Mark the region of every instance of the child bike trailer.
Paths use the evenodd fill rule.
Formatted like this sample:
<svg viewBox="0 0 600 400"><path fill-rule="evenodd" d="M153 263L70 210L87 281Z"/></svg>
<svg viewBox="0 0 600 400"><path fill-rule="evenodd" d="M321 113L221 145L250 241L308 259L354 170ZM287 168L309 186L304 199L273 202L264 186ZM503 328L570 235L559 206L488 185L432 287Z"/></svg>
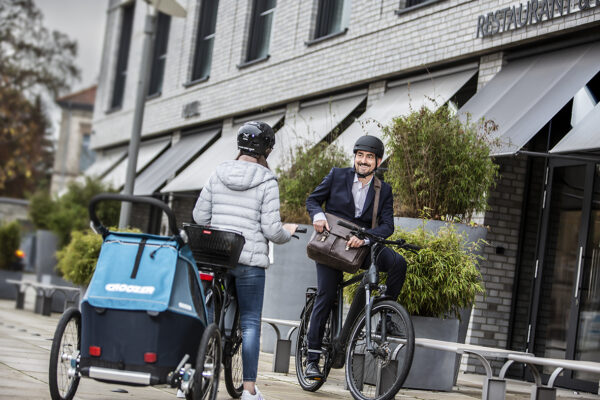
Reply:
<svg viewBox="0 0 600 400"><path fill-rule="evenodd" d="M103 241L93 277L79 309L71 308L65 311L58 324L52 344L49 373L50 392L53 400L68 400L73 398L81 377L88 377L100 381L132 385L152 385L167 384L184 392L187 399L215 399L217 393L221 354L220 334L215 324L208 325L205 299L197 267L184 235L178 232L173 212L167 205L157 199L114 194L101 194L91 200L89 209L93 229L102 235ZM98 203L107 200L148 204L162 209L168 217L171 236L109 231L97 218L95 210Z"/></svg>

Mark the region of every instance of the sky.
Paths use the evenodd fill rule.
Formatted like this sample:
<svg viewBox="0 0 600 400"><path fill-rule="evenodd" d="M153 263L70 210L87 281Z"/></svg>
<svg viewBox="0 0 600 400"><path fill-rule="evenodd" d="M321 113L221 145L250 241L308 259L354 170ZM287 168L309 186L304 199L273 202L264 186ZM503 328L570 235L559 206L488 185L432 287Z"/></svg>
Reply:
<svg viewBox="0 0 600 400"><path fill-rule="evenodd" d="M34 0L35 5L43 12L43 22L45 27L52 30L57 30L67 34L69 38L78 42L78 54L76 62L81 71L81 80L72 84L71 93L89 87L97 83L99 74L108 0ZM60 110L57 105L53 104L47 108L53 125L53 137L58 138L58 127L60 116Z"/></svg>

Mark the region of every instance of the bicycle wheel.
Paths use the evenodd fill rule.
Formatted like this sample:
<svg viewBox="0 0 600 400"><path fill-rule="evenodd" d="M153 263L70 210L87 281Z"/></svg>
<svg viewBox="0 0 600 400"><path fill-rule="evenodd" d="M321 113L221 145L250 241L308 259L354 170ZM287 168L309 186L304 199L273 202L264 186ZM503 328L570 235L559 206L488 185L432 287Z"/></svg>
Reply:
<svg viewBox="0 0 600 400"><path fill-rule="evenodd" d="M303 390L314 392L318 390L325 382L331 368L330 356L328 352L324 351L321 357L322 372L324 376L322 380L317 380L309 379L304 376L304 372L307 365L308 345L308 340L307 336L315 298L311 298L307 303L301 314L300 323L298 330L295 357L295 366L297 379ZM327 323L323 340L323 348L330 349L331 325L331 313Z"/></svg>
<svg viewBox="0 0 600 400"><path fill-rule="evenodd" d="M206 328L200 342L191 389L186 393L186 400L215 400L217 395L221 360L221 336L216 324L212 323Z"/></svg>
<svg viewBox="0 0 600 400"><path fill-rule="evenodd" d="M414 350L414 331L410 317L406 310L399 304L390 300L384 300L374 304L371 313L371 338L373 346L373 351L367 350L366 341L366 316L363 312L353 327L346 353L346 369L345 376L348 387L355 400L391 400L399 390L407 377L412 362Z"/></svg>
<svg viewBox="0 0 600 400"><path fill-rule="evenodd" d="M80 378L77 372L72 370L70 375L71 363L71 359L78 357L81 347L81 314L79 310L75 308L69 308L63 314L59 321L53 338L50 355L49 370L49 387L52 400L72 400L79 384Z"/></svg>
<svg viewBox="0 0 600 400"><path fill-rule="evenodd" d="M233 398L238 398L242 395L243 389L243 375L242 352L242 333L241 329L239 309L236 309L235 315L231 331L231 335L225 339L224 354L223 353L224 363L224 380L228 394Z"/></svg>

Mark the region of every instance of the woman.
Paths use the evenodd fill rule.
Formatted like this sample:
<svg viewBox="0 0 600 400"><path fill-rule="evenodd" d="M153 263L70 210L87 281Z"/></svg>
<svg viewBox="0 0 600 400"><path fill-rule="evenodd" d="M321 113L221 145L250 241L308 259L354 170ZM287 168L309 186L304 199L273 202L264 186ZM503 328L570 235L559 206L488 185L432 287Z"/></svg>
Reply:
<svg viewBox="0 0 600 400"><path fill-rule="evenodd" d="M251 121L245 124L239 129L237 141L240 152L236 160L226 161L219 165L201 192L194 209L193 216L196 223L240 231L246 240L237 266L228 272L234 277L240 311L242 334L243 388L242 400L264 399L255 384L257 375L261 321L265 280L265 269L269 266L268 241L280 244L289 241L298 225L281 223L279 209L279 192L276 178L269 168L266 159L275 144L274 132L267 123Z"/></svg>

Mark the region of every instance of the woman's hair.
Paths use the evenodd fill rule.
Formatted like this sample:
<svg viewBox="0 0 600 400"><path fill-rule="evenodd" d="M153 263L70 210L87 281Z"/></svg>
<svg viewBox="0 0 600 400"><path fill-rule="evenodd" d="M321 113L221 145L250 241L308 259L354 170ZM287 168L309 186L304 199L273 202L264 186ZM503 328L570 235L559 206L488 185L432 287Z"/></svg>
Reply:
<svg viewBox="0 0 600 400"><path fill-rule="evenodd" d="M263 155L259 156L258 158L254 156L246 155L257 159L257 163L267 168L267 169L271 169L270 168L267 161L265 156ZM240 151L236 157L235 160L240 160L238 159L243 155L245 155Z"/></svg>

